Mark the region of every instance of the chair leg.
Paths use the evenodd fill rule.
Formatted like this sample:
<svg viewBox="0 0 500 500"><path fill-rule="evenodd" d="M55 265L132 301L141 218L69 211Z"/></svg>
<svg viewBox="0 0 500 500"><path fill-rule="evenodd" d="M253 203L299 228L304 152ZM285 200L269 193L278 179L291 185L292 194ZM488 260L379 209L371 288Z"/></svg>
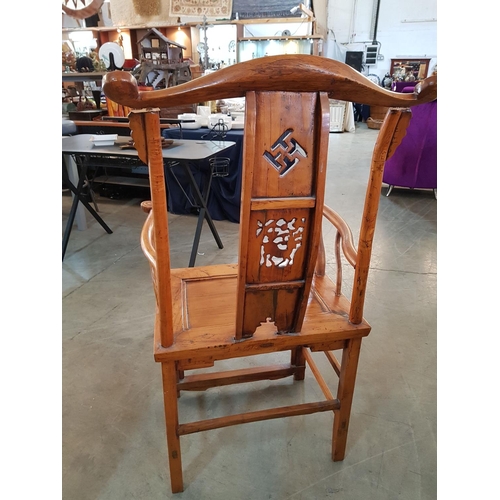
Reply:
<svg viewBox="0 0 500 500"><path fill-rule="evenodd" d="M303 347L299 346L291 350L291 365L297 367L298 369L294 374L294 380L304 380L305 376L305 357L303 353Z"/></svg>
<svg viewBox="0 0 500 500"><path fill-rule="evenodd" d="M333 461L343 461L345 454L346 446L351 409L355 384L356 375L361 343L361 339L350 339L343 350L338 388L337 394L337 398L340 402L340 409L334 412L334 417L332 447L332 457Z"/></svg>
<svg viewBox="0 0 500 500"><path fill-rule="evenodd" d="M181 369L177 370L177 382L181 381L183 379L185 375L184 370L179 370ZM177 397L179 398L181 394L181 392L177 384Z"/></svg>
<svg viewBox="0 0 500 500"><path fill-rule="evenodd" d="M172 493L183 492L183 484L180 441L178 431L179 420L178 415L177 390L177 372L175 362L168 362L162 363L162 373L164 397L164 404L167 440L168 454Z"/></svg>
<svg viewBox="0 0 500 500"><path fill-rule="evenodd" d="M394 187L393 185L389 185L388 188L388 190L386 194L387 198L390 195Z"/></svg>

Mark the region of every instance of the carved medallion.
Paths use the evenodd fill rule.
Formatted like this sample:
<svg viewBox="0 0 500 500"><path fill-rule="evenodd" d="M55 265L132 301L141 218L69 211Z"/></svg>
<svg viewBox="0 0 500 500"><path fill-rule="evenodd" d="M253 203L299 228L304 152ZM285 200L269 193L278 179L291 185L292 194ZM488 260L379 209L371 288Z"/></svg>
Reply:
<svg viewBox="0 0 500 500"><path fill-rule="evenodd" d="M279 173L280 177L286 175L291 169L297 165L302 157L306 158L307 154L303 147L292 137L293 129L287 129L276 141L271 147L271 152L265 151L263 155L266 159Z"/></svg>

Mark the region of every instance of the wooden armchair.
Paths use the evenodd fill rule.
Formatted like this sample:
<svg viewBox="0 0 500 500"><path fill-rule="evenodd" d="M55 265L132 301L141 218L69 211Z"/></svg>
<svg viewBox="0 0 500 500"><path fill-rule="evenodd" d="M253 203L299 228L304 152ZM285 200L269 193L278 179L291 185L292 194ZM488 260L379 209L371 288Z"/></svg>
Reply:
<svg viewBox="0 0 500 500"><path fill-rule="evenodd" d="M157 307L154 334L154 358L162 367L167 441L172 492L183 491L180 436L206 430L269 419L329 411L333 412L332 459L338 461L344 459L361 339L369 334L371 327L363 318L363 308L384 165L402 139L411 116L410 106L436 99L437 81L434 76L419 84L413 94L402 94L384 90L345 64L321 57L305 55L289 55L263 58L235 65L178 86L151 92L139 92L135 80L126 72L110 72L104 78L104 93L114 101L132 108L130 119L133 138L142 160L149 165L152 205L142 233L142 248L151 265ZM239 253L238 264L170 269L168 222L158 108L239 96L246 97ZM376 142L369 172L366 198L357 248L347 223L333 210L323 204L329 136L329 98L390 107ZM307 363L324 393L324 401L254 411L180 424L177 399L184 390L192 391L259 380L271 380L291 376L297 381L304 379ZM290 351L290 364L187 376L185 371L213 366L217 361L276 352ZM337 272L332 281L325 273L325 255L321 236L323 215L337 230L335 246ZM329 389L312 358L311 351L323 351L340 379L335 392ZM351 301L342 294L342 258L354 268ZM343 350L340 361L332 354L333 350Z"/></svg>

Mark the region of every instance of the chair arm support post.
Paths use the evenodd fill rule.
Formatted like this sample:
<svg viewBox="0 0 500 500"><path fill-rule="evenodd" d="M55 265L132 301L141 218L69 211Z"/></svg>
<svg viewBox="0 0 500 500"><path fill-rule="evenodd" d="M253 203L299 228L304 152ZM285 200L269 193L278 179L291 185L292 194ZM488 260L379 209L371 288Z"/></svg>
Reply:
<svg viewBox="0 0 500 500"><path fill-rule="evenodd" d="M335 226L342 239L342 248L344 255L349 263L354 267L355 267L357 259L357 251L355 246L352 233L346 222L341 218L339 214L326 205L324 205L323 214L326 219Z"/></svg>
<svg viewBox="0 0 500 500"><path fill-rule="evenodd" d="M158 294L158 279L157 274L156 251L154 240L154 219L152 210L150 208L148 215L141 232L141 248L150 265L153 287L155 294L157 307L159 307Z"/></svg>
<svg viewBox="0 0 500 500"><path fill-rule="evenodd" d="M336 295L339 296L341 295L342 283L342 265L340 249L341 244L342 240L341 234L337 231L335 243L335 255L337 271L336 276Z"/></svg>
<svg viewBox="0 0 500 500"><path fill-rule="evenodd" d="M152 199L152 209L148 217L151 222L150 228L147 232L147 240L151 243L145 248L154 248L154 257L153 275L156 279L155 286L158 307L157 312L157 318L162 326L160 330L161 334L160 342L163 347L170 347L173 343L172 298L170 271L170 257L168 227L167 200L161 142L159 110L144 110L137 114L131 122L132 133L134 138L138 142L144 140L144 145L139 145L138 150L140 154L147 156L146 160L148 165ZM139 120L142 128L138 130Z"/></svg>
<svg viewBox="0 0 500 500"><path fill-rule="evenodd" d="M315 269L315 274L318 276L324 276L326 271L326 258L324 242L323 237L322 231L319 239L318 252L317 259Z"/></svg>
<svg viewBox="0 0 500 500"><path fill-rule="evenodd" d="M368 274L379 203L385 162L401 142L406 132L407 126L411 117L411 110L403 108L390 108L383 123L373 151L362 219L358 244L358 251L355 269L354 283L351 300L350 321L354 324L359 324L362 320Z"/></svg>

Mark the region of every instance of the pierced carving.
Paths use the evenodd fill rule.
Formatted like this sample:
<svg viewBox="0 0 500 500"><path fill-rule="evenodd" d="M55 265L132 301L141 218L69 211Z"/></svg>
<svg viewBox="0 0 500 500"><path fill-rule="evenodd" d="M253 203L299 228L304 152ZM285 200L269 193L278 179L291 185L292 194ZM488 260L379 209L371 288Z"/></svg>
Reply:
<svg viewBox="0 0 500 500"><path fill-rule="evenodd" d="M306 219L302 217L299 223L295 217L289 222L282 218L277 220L273 219L268 220L264 223L258 220L257 223L256 238L263 233L260 251L260 266L264 265L268 267L276 266L282 268L293 265L296 253L302 245L303 234L305 226Z"/></svg>
<svg viewBox="0 0 500 500"><path fill-rule="evenodd" d="M271 147L272 153L266 150L263 155L268 162L279 172L280 178L285 175L294 167L299 163L301 157L307 158L307 153L301 145L292 137L293 129L290 128L285 131Z"/></svg>

